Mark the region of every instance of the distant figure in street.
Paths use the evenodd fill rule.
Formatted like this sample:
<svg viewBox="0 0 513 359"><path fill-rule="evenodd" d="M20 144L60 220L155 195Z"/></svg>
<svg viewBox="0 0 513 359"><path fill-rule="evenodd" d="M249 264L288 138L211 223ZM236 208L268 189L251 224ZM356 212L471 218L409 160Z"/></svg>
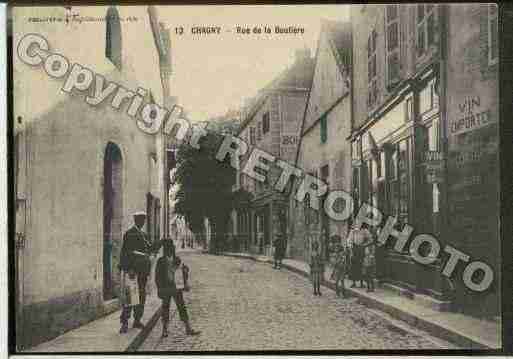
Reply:
<svg viewBox="0 0 513 359"><path fill-rule="evenodd" d="M367 287L367 292L374 292L374 280L376 273L375 247L374 243L370 243L365 246L365 254L363 262L363 276L365 280Z"/></svg>
<svg viewBox="0 0 513 359"><path fill-rule="evenodd" d="M314 295L318 295L321 296L320 287L321 280L324 272L324 264L322 254L319 249L319 245L317 241L312 242L312 250L310 262L310 273L314 291Z"/></svg>
<svg viewBox="0 0 513 359"><path fill-rule="evenodd" d="M201 332L192 330L183 297L183 291L189 291L188 281L189 269L185 264L182 264L181 259L175 255L175 249L172 241L164 241L163 246L163 255L157 262L155 273L155 279L158 297L162 300L162 322L163 328L162 333L162 337L168 337L169 315L171 299L175 301L180 318L184 323L187 335L196 335ZM181 265L184 284L184 289L179 289L176 287L175 274L177 270Z"/></svg>
<svg viewBox="0 0 513 359"><path fill-rule="evenodd" d="M143 329L144 325L141 321L144 311L146 296L146 289L147 279L151 270L151 262L150 255L155 254L160 247L160 241L152 244L148 238L147 234L143 232L142 228L146 220L146 216L145 212L136 212L134 215L134 225L124 234L122 247L120 257L121 283L121 292L122 312L120 318L121 325L120 332L122 335L128 331L128 322L133 308L134 314L134 328ZM127 286L131 280L137 279L137 286L138 298L137 302L130 300L135 288Z"/></svg>
<svg viewBox="0 0 513 359"><path fill-rule="evenodd" d="M275 251L274 252L274 264L273 268L277 269L281 269L283 259L285 255L286 249L286 238L285 219L285 215L282 213L280 213L279 218L279 231L274 242Z"/></svg>
<svg viewBox="0 0 513 359"><path fill-rule="evenodd" d="M353 282L350 288L354 288L356 285L356 281L360 281L360 288L363 288L363 261L365 254L365 249L364 245L368 240L372 240L372 236L367 227L367 223L362 223L360 230L354 225L349 235L348 241L352 244L351 255L351 259L350 278Z"/></svg>
<svg viewBox="0 0 513 359"><path fill-rule="evenodd" d="M340 297L340 292L344 298L346 298L345 285L344 281L349 267L349 260L348 256L350 251L347 251L343 245L340 245L337 250L335 262L333 271L331 277L335 282L336 295Z"/></svg>

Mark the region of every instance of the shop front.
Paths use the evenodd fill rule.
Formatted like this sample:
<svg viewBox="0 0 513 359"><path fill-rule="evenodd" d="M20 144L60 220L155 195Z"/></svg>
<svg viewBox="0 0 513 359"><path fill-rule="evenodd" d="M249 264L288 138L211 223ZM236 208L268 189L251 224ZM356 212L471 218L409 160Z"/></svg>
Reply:
<svg viewBox="0 0 513 359"><path fill-rule="evenodd" d="M368 203L381 210L385 218L392 216L397 219L396 229L401 230L406 222L414 228L412 238L418 233L428 233L440 238L441 231L440 215L445 168L444 156L440 143L440 113L438 103L436 75L421 81L411 82L400 91L398 95L379 110L368 123L352 136L353 197L359 208L362 203ZM396 241L390 238L387 245L377 250L377 277L380 281L397 285L417 293L427 294L442 300L445 292L439 270L440 262L429 265L420 265L413 261L408 251L409 243L404 247L403 252L399 253L392 249Z"/></svg>

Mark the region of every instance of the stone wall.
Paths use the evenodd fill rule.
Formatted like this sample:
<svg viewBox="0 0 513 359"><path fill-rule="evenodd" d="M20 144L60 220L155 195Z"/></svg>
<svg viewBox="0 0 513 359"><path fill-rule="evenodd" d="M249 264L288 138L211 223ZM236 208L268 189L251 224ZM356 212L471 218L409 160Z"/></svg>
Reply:
<svg viewBox="0 0 513 359"><path fill-rule="evenodd" d="M448 216L451 232L446 241L460 250L470 255L473 260L481 260L494 267L495 281L491 289L481 294L465 289L461 283L461 270L454 275L458 288L458 304L480 314L492 313L499 311L500 275L499 204L499 164L498 160L499 140L498 64L491 64L488 60L488 5L468 4L449 6L447 85L447 112L446 131L448 138L448 199L449 203Z"/></svg>

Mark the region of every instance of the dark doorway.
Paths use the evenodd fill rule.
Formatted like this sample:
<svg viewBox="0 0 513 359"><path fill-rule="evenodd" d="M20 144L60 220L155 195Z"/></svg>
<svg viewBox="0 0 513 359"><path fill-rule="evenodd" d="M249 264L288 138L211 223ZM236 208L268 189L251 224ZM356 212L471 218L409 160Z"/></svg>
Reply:
<svg viewBox="0 0 513 359"><path fill-rule="evenodd" d="M104 300L109 300L117 297L119 286L119 275L114 275L113 269L118 267L119 260L119 254L122 237L122 220L123 216L122 185L123 180L122 172L123 166L121 152L118 146L109 142L106 147L104 161L103 213L103 296Z"/></svg>

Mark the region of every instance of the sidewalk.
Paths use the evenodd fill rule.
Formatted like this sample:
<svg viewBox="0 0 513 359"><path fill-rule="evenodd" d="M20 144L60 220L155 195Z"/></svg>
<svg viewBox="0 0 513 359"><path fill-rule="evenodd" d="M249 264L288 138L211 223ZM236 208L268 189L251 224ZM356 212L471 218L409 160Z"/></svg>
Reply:
<svg viewBox="0 0 513 359"><path fill-rule="evenodd" d="M147 298L143 320L147 326L142 330L131 328L132 320L130 322L129 332L123 335L119 334L120 324L120 310L86 324L73 330L69 331L58 337L52 340L23 351L23 353L45 353L49 352L54 353L77 352L131 352L137 349L148 335L160 317L161 302L155 294Z"/></svg>
<svg viewBox="0 0 513 359"><path fill-rule="evenodd" d="M501 349L501 326L500 322L485 321L459 313L437 311L421 304L417 301L406 298L386 289L376 288L375 292L369 293L364 289L356 288L349 288L350 281L346 280L346 289L362 303L369 307L377 309L387 313L393 317L404 321L411 325L432 335L453 343L465 349ZM285 258L282 263L284 268L304 276L309 277L309 265L304 262ZM271 257L238 253L224 252L224 255L255 260L261 262L270 263L274 262ZM322 284L335 290L334 282L329 279L332 268L328 267Z"/></svg>
<svg viewBox="0 0 513 359"><path fill-rule="evenodd" d="M78 328L69 331L54 339L23 351L25 353L44 353L49 352L53 353L76 352L130 352L134 351L139 347L149 334L160 317L161 309L161 301L156 295L156 290L152 290L147 297L145 308L145 313L142 320L147 325L144 329L140 330L129 327L128 333L121 335L119 333L120 325L119 318L122 310L118 310L108 315L88 323ZM186 248L182 249L181 246L175 250L178 255L185 255L189 253L201 252L203 248ZM150 280L154 280L152 274ZM129 321L131 326L132 320Z"/></svg>

